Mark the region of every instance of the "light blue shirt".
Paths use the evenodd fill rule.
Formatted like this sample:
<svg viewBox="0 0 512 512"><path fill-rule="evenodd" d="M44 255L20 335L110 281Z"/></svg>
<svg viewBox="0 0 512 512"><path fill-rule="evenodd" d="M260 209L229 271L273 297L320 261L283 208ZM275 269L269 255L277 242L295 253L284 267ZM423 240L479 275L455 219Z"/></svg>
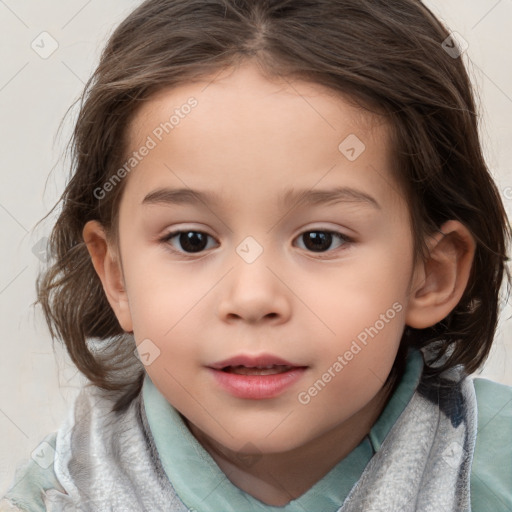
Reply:
<svg viewBox="0 0 512 512"><path fill-rule="evenodd" d="M186 506L199 512L239 512L243 510L274 512L336 512L340 507L375 452L379 450L385 438L411 398L420 379L423 366L422 354L416 349L410 351L404 375L378 419L362 442L304 494L282 507L267 505L232 484L213 459L189 431L177 410L173 408L146 374L142 390L146 415L162 465L175 490ZM473 512L512 512L512 387L477 377L474 381L477 398L478 420L477 438L471 475L471 500ZM53 472L53 464L45 471L30 458L24 465L18 468L14 481L5 497L23 510L30 512L45 511L41 491L53 488L64 491ZM56 432L43 439L55 447Z"/></svg>

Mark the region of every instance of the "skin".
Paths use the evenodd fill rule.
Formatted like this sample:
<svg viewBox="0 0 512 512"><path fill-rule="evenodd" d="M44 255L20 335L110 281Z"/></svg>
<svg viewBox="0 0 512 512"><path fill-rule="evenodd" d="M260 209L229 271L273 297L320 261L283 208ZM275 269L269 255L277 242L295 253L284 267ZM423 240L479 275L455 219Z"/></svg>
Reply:
<svg viewBox="0 0 512 512"><path fill-rule="evenodd" d="M234 484L266 504L281 506L303 494L361 442L390 399L383 385L391 369L405 325L423 329L443 319L458 304L467 283L476 245L469 231L458 221L448 221L427 241L431 256L413 267L413 247L407 205L391 172L393 164L387 123L316 84L265 78L254 64L247 63L208 80L160 92L141 107L128 130L129 154L142 146L155 128L193 95L199 104L149 152L128 176L120 207L118 247L108 239L97 221L87 222L82 233L109 301L123 329L134 334L137 344L149 338L161 354L145 369L158 389L183 416L189 429ZM271 353L308 369L300 380L277 397L263 400L246 400L232 396L217 385L205 366L238 354L256 354ZM303 207L296 204L285 208L279 197L286 188L327 189L340 185L356 188L375 198L380 208L352 201ZM353 339L398 303L401 309L307 405L298 402L298 393L306 391L349 349ZM218 205L140 204L148 193L159 187L183 188L216 191L222 199ZM178 237L163 242L162 237L178 229L210 234L202 252L187 254ZM351 243L335 237L320 253L309 245L311 231L335 231L354 239ZM355 134L367 147L355 161L349 161L337 147L349 134ZM249 265L235 250L247 236L253 237L264 251ZM243 463L239 454L256 455L252 464Z"/></svg>

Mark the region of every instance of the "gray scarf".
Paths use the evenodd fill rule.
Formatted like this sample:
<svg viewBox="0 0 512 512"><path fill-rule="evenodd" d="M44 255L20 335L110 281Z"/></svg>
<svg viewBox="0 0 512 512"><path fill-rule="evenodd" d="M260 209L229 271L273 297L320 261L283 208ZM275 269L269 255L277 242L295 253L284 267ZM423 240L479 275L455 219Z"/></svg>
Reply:
<svg viewBox="0 0 512 512"><path fill-rule="evenodd" d="M476 398L472 380L464 377L459 366L437 377L427 377L424 372L413 396L385 439L380 449L372 458L338 512L374 511L385 512L465 512L470 511L470 473L476 438ZM90 386L81 391L66 421L57 434L54 470L67 495L55 490L47 490L45 502L48 512L139 512L144 511L191 512L177 495L165 473L158 456L145 413L141 392L124 413L111 413L112 400L107 399L100 389Z"/></svg>

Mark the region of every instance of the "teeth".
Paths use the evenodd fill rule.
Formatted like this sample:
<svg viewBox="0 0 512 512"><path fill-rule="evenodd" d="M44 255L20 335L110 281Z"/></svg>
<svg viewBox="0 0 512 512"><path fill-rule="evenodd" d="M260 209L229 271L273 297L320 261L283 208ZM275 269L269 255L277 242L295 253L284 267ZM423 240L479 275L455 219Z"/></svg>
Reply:
<svg viewBox="0 0 512 512"><path fill-rule="evenodd" d="M232 367L235 368L250 368L265 369L269 369L277 367L283 367L283 365L276 365L258 366L249 366L240 365Z"/></svg>
<svg viewBox="0 0 512 512"><path fill-rule="evenodd" d="M270 365L266 366L251 367L239 366L231 366L224 369L226 372L239 374L246 375L266 375L282 373L287 371L291 369L291 366L279 365Z"/></svg>

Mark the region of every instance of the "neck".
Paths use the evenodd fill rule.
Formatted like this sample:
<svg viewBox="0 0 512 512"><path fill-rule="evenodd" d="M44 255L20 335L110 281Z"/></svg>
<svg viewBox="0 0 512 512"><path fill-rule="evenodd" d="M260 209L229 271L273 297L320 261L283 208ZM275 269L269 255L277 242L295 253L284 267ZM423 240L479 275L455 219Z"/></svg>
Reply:
<svg viewBox="0 0 512 512"><path fill-rule="evenodd" d="M282 506L299 497L307 491L359 445L377 420L389 399L391 390L382 388L376 396L357 413L341 424L305 444L287 452L258 454L256 463L250 464L250 454L245 460L238 452L234 452L219 444L185 419L187 427L234 485L267 505Z"/></svg>

